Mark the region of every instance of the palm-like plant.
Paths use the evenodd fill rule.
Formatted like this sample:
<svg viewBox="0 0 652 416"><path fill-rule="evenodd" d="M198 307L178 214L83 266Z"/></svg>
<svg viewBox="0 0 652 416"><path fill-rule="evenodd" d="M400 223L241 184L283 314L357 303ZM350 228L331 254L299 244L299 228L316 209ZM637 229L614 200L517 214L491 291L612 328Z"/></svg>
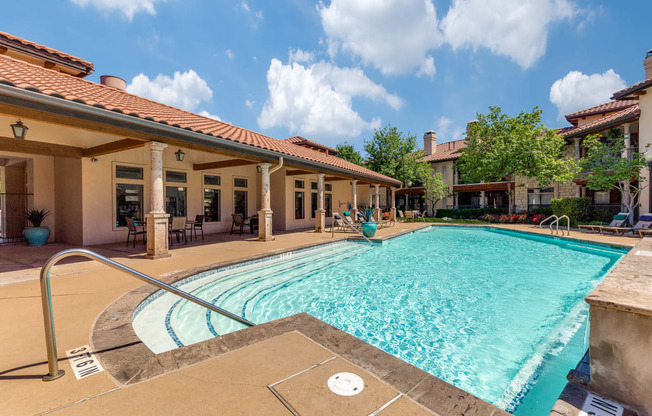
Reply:
<svg viewBox="0 0 652 416"><path fill-rule="evenodd" d="M34 208L26 211L25 218L35 227L40 227L42 222L50 213L44 209L38 210Z"/></svg>

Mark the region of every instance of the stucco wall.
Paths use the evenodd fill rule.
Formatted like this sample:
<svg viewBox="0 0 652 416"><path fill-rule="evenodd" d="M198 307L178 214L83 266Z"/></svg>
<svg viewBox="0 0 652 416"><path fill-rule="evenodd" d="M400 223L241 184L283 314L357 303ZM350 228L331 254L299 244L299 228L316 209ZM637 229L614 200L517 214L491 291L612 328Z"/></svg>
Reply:
<svg viewBox="0 0 652 416"><path fill-rule="evenodd" d="M435 162L431 163L431 166L436 173L442 173L443 167L446 166L446 176L443 180L445 184L449 187L451 193L453 192L454 182L454 174L455 176L454 167L454 161L444 161L442 162ZM445 199L447 200L441 199L436 205L436 209L447 208L452 208L454 204L454 199L452 196Z"/></svg>
<svg viewBox="0 0 652 416"><path fill-rule="evenodd" d="M639 135L639 151L644 152L647 145L649 145L652 149L652 96L648 90L648 94L639 96L639 104L641 112L638 125ZM652 207L650 205L650 186L647 186L641 193L640 198L641 207L640 212L644 213L652 211ZM642 172L642 176L647 179L649 185L650 173L646 167Z"/></svg>
<svg viewBox="0 0 652 416"><path fill-rule="evenodd" d="M57 241L63 243L80 245L83 244L83 219L82 196L82 160L68 158L56 157L54 160L54 178L55 210L57 214L55 226Z"/></svg>

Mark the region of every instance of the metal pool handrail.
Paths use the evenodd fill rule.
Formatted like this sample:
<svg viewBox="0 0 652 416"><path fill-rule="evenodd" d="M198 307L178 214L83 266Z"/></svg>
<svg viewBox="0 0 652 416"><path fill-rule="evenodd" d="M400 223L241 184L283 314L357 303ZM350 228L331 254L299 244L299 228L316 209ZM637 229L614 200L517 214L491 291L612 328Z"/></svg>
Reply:
<svg viewBox="0 0 652 416"><path fill-rule="evenodd" d="M554 214L553 214L543 220L539 223L540 228L542 229L542 226L545 222L554 217L556 219L560 218Z"/></svg>
<svg viewBox="0 0 652 416"><path fill-rule="evenodd" d="M550 223L550 229L552 234L553 232L553 225L556 225L556 232L558 235L559 231L559 221L565 218L567 219L567 235L570 235L570 220L568 216L566 215L562 215L562 216L558 218L554 221ZM563 228L562 230L562 236L563 234Z"/></svg>
<svg viewBox="0 0 652 416"><path fill-rule="evenodd" d="M356 228L346 220L347 219L342 218L342 222L353 230L366 240L368 243L373 244L373 242L363 234ZM334 231L335 215L333 215L331 225L332 237L334 237Z"/></svg>
<svg viewBox="0 0 652 416"><path fill-rule="evenodd" d="M58 261L66 257L77 256L85 257L99 262L159 288L179 296L198 305L249 326L254 326L255 324L230 312L211 304L192 295L110 259L86 249L69 249L60 252L50 257L41 269L40 276L41 293L46 339L49 374L43 377L44 381L56 380L65 374L64 370L59 370L58 365L54 324L52 310L50 283L50 270Z"/></svg>

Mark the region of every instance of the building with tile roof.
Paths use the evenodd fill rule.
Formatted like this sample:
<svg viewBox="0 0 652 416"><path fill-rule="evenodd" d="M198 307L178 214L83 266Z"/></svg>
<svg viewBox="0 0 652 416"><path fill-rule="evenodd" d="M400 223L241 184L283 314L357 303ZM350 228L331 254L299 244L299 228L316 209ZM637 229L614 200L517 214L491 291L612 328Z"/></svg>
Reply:
<svg viewBox="0 0 652 416"><path fill-rule="evenodd" d="M207 232L227 232L232 224L231 214L240 213L246 216L260 215L260 239L272 239L272 230L287 230L314 226L321 232L333 209L356 205L358 195L366 205L373 189L400 187L399 181L336 157L336 150L304 138L276 139L263 134L176 108L126 92L124 79L102 75L100 84L83 79L95 69L90 62L0 31L0 121L4 122L5 132L0 139L4 163L0 176L2 184L13 181L12 175L27 185L16 189L29 197L28 207L46 208L52 213L46 222L51 228L53 241L85 245L127 240L126 217L143 220L152 213L157 221L169 215L190 217L205 215ZM14 139L11 127L18 119L29 128L25 139ZM0 227L2 238L13 238Z"/></svg>

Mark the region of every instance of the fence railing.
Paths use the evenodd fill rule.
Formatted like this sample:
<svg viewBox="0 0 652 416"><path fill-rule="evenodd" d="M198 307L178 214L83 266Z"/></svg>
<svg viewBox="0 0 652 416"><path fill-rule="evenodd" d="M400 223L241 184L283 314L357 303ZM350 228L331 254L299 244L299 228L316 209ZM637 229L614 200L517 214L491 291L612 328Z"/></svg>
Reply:
<svg viewBox="0 0 652 416"><path fill-rule="evenodd" d="M25 217L27 210L33 207L33 194L23 193L0 193L0 242L14 242L23 240L22 233L25 227L30 225Z"/></svg>

